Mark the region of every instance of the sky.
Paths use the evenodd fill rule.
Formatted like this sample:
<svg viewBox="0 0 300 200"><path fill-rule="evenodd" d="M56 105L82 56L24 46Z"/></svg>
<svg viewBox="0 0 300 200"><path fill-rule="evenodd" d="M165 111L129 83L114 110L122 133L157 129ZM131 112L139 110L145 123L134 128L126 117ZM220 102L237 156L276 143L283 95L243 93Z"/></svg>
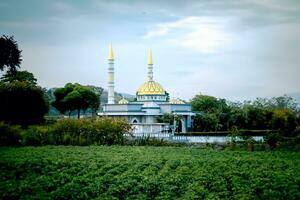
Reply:
<svg viewBox="0 0 300 200"><path fill-rule="evenodd" d="M150 47L152 49L154 68L154 80L160 83L172 98L190 99L195 95L200 93L236 101L250 100L259 97L269 97L290 94L300 93L300 0L150 0L122 0L116 1L110 0L88 0L84 1L74 0L0 0L0 33L14 37L22 51L22 70L27 70L33 73L42 87L62 87L68 82L107 87L108 47L112 42L115 58L115 91L135 94L140 85L147 80L147 58Z"/></svg>

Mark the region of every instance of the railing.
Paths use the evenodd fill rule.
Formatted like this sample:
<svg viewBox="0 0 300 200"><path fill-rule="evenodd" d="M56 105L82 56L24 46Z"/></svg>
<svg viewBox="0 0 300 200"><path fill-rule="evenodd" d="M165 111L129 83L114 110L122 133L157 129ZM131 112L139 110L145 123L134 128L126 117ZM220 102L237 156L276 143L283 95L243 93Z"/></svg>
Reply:
<svg viewBox="0 0 300 200"><path fill-rule="evenodd" d="M196 136L186 135L180 135L169 133L165 133L159 132L157 133L134 133L131 135L129 134L125 134L125 136L130 137L134 139L153 138L161 139L176 142L195 143L225 143L229 142L233 139L237 141L241 141L244 139L240 137L222 136L207 136L200 135ZM256 141L264 141L263 136L252 136L252 138Z"/></svg>

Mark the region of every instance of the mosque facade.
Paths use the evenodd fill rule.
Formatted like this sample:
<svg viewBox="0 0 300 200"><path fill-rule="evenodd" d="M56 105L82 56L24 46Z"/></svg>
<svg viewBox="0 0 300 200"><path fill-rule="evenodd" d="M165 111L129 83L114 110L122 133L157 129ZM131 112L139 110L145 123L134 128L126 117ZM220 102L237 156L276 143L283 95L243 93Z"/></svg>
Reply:
<svg viewBox="0 0 300 200"><path fill-rule="evenodd" d="M169 95L167 92L158 82L154 81L153 74L153 67L152 52L150 48L148 60L148 75L147 79L138 89L136 93L136 97L134 101L129 101L124 98L117 102L115 102L114 93L114 88L115 84L114 77L114 58L112 46L109 46L108 69L108 103L103 105L103 111L97 114L100 116L104 116L116 118L123 118L131 124L134 133L160 133L173 131L180 132L187 132L191 130L193 117L195 115L191 110L191 105L184 102L178 99L169 99ZM173 124L165 123L159 123L159 118L166 114L170 114L174 117Z"/></svg>

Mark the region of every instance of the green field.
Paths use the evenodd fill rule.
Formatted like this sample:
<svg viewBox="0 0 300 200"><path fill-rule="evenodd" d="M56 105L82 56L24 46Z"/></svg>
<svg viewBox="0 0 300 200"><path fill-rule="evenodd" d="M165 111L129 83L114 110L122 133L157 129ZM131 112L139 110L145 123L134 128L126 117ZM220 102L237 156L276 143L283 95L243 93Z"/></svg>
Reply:
<svg viewBox="0 0 300 200"><path fill-rule="evenodd" d="M213 151L182 147L145 147L111 146L72 147L70 146L48 146L44 147L0 148L0 199L123 199L300 199L300 152L252 152L230 151Z"/></svg>

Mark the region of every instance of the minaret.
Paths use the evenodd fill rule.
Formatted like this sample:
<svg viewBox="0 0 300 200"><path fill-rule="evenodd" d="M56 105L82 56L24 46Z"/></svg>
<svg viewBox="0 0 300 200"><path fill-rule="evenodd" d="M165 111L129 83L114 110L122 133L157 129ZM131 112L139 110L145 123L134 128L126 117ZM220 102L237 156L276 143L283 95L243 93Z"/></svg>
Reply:
<svg viewBox="0 0 300 200"><path fill-rule="evenodd" d="M152 51L150 48L148 59L148 79L149 81L153 81L153 68L152 55Z"/></svg>
<svg viewBox="0 0 300 200"><path fill-rule="evenodd" d="M108 66L108 104L113 104L115 103L114 94L114 58L113 51L111 43L109 47Z"/></svg>

